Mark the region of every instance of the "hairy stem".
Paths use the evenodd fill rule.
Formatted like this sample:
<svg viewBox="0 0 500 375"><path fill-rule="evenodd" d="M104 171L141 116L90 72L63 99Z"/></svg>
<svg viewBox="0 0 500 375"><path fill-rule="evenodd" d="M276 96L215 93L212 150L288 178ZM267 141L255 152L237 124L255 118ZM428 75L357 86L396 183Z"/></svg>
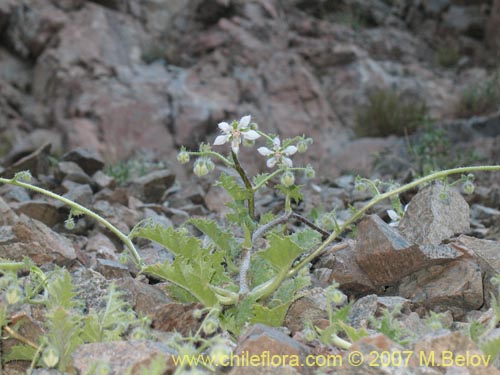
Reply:
<svg viewBox="0 0 500 375"><path fill-rule="evenodd" d="M242 179L246 188L250 192L250 196L248 200L248 207L249 215L252 220L255 220L255 191L252 185L245 172L241 166L235 152L231 151L232 156L234 163L234 167Z"/></svg>
<svg viewBox="0 0 500 375"><path fill-rule="evenodd" d="M295 213L292 213L292 217L293 217L305 224L322 235L322 240L326 240L330 235L330 232L324 230L303 216L299 214Z"/></svg>
<svg viewBox="0 0 500 375"><path fill-rule="evenodd" d="M117 236L125 245L129 250L137 263L141 266L143 266L143 262L131 240L117 228L108 221L99 215L83 206L66 198L39 187L13 179L0 178L0 183L8 184L17 186L34 191L54 199L60 201L74 209L96 220Z"/></svg>

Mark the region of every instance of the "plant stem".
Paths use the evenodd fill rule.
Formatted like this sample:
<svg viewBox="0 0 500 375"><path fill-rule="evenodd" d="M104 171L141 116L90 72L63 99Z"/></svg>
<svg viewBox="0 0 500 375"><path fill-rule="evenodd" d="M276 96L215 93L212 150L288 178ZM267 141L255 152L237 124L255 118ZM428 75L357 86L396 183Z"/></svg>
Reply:
<svg viewBox="0 0 500 375"><path fill-rule="evenodd" d="M303 216L297 213L292 213L292 216L319 233L322 235L322 240L326 240L330 235L330 232L324 230Z"/></svg>
<svg viewBox="0 0 500 375"><path fill-rule="evenodd" d="M36 192L62 202L74 209L79 211L88 216L96 220L117 236L126 246L134 257L136 262L142 267L144 264L138 252L130 239L117 228L108 221L99 215L83 206L66 198L39 187L13 179L0 178L0 183L8 184L25 188Z"/></svg>
<svg viewBox="0 0 500 375"><path fill-rule="evenodd" d="M255 195L255 191L252 185L245 172L241 166L235 152L231 151L232 156L234 163L234 167L242 179L246 188L250 192L250 196L248 199L248 207L249 215L252 220L255 220L255 201L254 203Z"/></svg>
<svg viewBox="0 0 500 375"><path fill-rule="evenodd" d="M212 151L198 151L200 152L194 151L188 151L189 154L195 156L207 156L207 155L215 157L219 159L223 162L229 167L230 167L234 168L234 164L229 160L220 154L216 152Z"/></svg>
<svg viewBox="0 0 500 375"><path fill-rule="evenodd" d="M286 272L281 272L269 281L255 288L249 293L260 299L266 297L273 293L285 279L295 276L300 270L322 253L331 242L332 242L352 224L361 218L371 208L383 200L402 193L427 182L449 176L454 174L485 171L500 171L500 165L491 165L489 166L482 166L462 167L436 172L418 179L412 182L395 189L379 195L371 199L368 203L355 213L339 228L332 233L319 247L304 258L296 265Z"/></svg>

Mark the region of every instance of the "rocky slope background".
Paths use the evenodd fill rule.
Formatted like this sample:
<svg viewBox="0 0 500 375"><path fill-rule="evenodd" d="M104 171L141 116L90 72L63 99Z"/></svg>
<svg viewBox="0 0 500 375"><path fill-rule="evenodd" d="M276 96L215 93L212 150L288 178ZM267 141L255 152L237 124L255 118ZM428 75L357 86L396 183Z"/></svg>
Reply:
<svg viewBox="0 0 500 375"><path fill-rule="evenodd" d="M9 178L19 171L30 170L36 183L92 209L126 233L145 217L169 227L177 227L190 217L201 216L224 221L228 196L213 185L213 178L197 179L174 160L181 144L195 150L200 141L212 141L219 132L216 124L250 114L262 129L285 137L306 134L315 142L298 163L310 163L318 170L315 182L304 182L306 199L295 209L305 215L324 213L334 208L340 223L370 199L369 193L356 191L353 173L406 181L434 169L475 163L500 164L500 77L496 67L500 51L500 1L409 1L150 0L138 1L32 0L0 2L0 176ZM463 197L453 188L443 201L439 184L403 195L403 204L411 202L402 220L396 223L388 215L389 203L378 204L358 226L356 236L347 236L340 251L326 251L311 268L313 287L290 306L282 328L254 325L243 335L228 340L237 352L270 349L275 353L294 353L303 359L310 354L339 354L347 358L348 352L306 337L308 323L326 329L330 325L325 290L335 280L353 304L344 322L369 333L349 350L365 353L411 351L481 355L487 343L499 344L500 307L490 294L498 295L498 282L491 278L500 272L500 174L479 175L474 194ZM113 281L135 313L149 316L154 334L140 341L129 331L120 341L83 344L73 351L67 372L83 374L96 373L95 363L104 361L107 373L142 373L158 356L167 362L165 373L173 373L171 339L175 330L186 336L199 330L201 322L193 313L200 305L176 303L163 283L138 275L134 264L119 262L123 246L117 238L89 218L79 217L71 231L63 226L70 210L57 202L17 187L0 187L0 257L20 261L27 256L49 273L55 265L67 267L86 312L105 307L107 290ZM379 368L339 366L320 369L326 373L497 374L497 366L425 366L414 358L408 365ZM32 343L47 333L47 317L40 307L18 303L8 307L9 328L15 329ZM145 240L137 244L147 264L173 259L171 253ZM269 189L257 197L257 212L279 211L284 202ZM242 163L252 171L265 167L265 160L242 148ZM26 373L30 360L5 363L5 374ZM20 341L4 329L1 354L5 355ZM317 368L267 368L268 373L313 373ZM225 372L250 374L260 370L239 367ZM37 369L33 373L59 373L63 371ZM478 322L491 329L478 332ZM291 223L290 231L300 227L300 223Z"/></svg>

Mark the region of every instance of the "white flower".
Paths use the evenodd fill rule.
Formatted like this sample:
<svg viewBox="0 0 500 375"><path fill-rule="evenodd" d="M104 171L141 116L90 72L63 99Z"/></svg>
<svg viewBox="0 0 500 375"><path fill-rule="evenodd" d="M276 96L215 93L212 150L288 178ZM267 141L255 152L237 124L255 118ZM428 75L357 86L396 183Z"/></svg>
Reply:
<svg viewBox="0 0 500 375"><path fill-rule="evenodd" d="M402 215L398 214L395 210L391 209L390 209L386 211L388 212L387 213L391 220L392 221L388 224L393 227L398 227L400 222L402 218ZM403 210L403 214L407 211L408 205L409 204L405 205Z"/></svg>
<svg viewBox="0 0 500 375"><path fill-rule="evenodd" d="M266 165L270 168L274 167L276 164L280 163L288 167L292 167L293 165L292 160L286 156L291 156L297 152L297 147L292 145L282 149L280 139L277 137L273 139L273 148L272 150L266 147L260 147L258 150L259 153L264 156L271 156L267 161Z"/></svg>
<svg viewBox="0 0 500 375"><path fill-rule="evenodd" d="M220 145L224 144L229 141L231 141L231 147L234 153L238 154L239 150L239 146L242 142L242 138L246 140L253 141L261 136L255 131L248 128L251 121L251 115L246 116L242 117L238 123L234 122L231 124L224 122L218 124L219 129L221 130L223 134L219 136L217 136L214 142L214 145Z"/></svg>

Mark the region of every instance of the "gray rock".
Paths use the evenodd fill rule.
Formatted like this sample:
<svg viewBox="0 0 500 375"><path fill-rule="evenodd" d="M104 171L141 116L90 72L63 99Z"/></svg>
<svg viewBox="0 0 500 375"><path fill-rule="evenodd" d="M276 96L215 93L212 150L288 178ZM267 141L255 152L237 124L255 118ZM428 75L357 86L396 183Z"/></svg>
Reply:
<svg viewBox="0 0 500 375"><path fill-rule="evenodd" d="M463 256L461 252L447 246L420 246L409 242L394 229L375 215L369 215L357 225L358 237L355 248L357 263L375 285L390 285L395 283L405 276L429 265L444 263Z"/></svg>
<svg viewBox="0 0 500 375"><path fill-rule="evenodd" d="M11 226L4 226L0 227L0 253L4 258L19 261L25 257L29 257L37 264L54 263L60 265L70 265L76 258L76 254L73 246L70 241L56 233L40 221L31 219L24 215L21 215L19 220Z"/></svg>
<svg viewBox="0 0 500 375"><path fill-rule="evenodd" d="M82 184L91 184L91 179L87 173L77 164L73 162L69 161L63 161L58 163L57 169L54 174L60 181L65 180L65 179L74 182Z"/></svg>
<svg viewBox="0 0 500 375"><path fill-rule="evenodd" d="M477 264L469 259L459 259L448 264L431 266L404 278L401 282L398 289L398 295L408 299L420 306L423 306L437 312L450 311L456 319L464 316L468 310L476 309L483 305L483 288L481 270Z"/></svg>
<svg viewBox="0 0 500 375"><path fill-rule="evenodd" d="M440 195L444 192L442 184L433 184L422 189L412 199L400 223L399 228L402 234L412 243L422 244L439 245L442 241L451 237L456 234L468 232L470 228L469 217L469 206L463 197L454 188L447 188L446 192L447 196L443 199Z"/></svg>
<svg viewBox="0 0 500 375"><path fill-rule="evenodd" d="M168 370L174 372L173 362L171 358L175 353L172 349L162 343L146 340L141 341L116 341L104 343L94 343L81 345L76 349L72 355L74 369L79 373L87 373L91 372L96 363L104 363L108 368L108 374L123 374L128 373L132 375L138 375L146 373L152 361L159 358L163 358Z"/></svg>
<svg viewBox="0 0 500 375"><path fill-rule="evenodd" d="M63 221L63 217L58 210L58 205L44 200L29 200L31 201L21 202L13 205L14 210L19 214L24 214L32 218L42 222L47 226L52 227L59 222Z"/></svg>
<svg viewBox="0 0 500 375"><path fill-rule="evenodd" d="M2 226L6 226L13 225L17 219L17 216L10 206L0 197L0 227Z"/></svg>
<svg viewBox="0 0 500 375"><path fill-rule="evenodd" d="M73 185L69 191L62 196L72 201L80 204L86 207L90 207L93 201L93 193L91 187L87 184L71 184Z"/></svg>
<svg viewBox="0 0 500 375"><path fill-rule="evenodd" d="M172 186L175 180L175 175L167 170L158 170L147 174L144 176L137 178L132 181L132 192L140 199L144 202L150 203L159 202L166 190Z"/></svg>
<svg viewBox="0 0 500 375"><path fill-rule="evenodd" d="M75 163L85 171L88 175L92 175L104 167L104 162L100 156L97 152L79 147L68 152L62 156L61 161L70 161Z"/></svg>

